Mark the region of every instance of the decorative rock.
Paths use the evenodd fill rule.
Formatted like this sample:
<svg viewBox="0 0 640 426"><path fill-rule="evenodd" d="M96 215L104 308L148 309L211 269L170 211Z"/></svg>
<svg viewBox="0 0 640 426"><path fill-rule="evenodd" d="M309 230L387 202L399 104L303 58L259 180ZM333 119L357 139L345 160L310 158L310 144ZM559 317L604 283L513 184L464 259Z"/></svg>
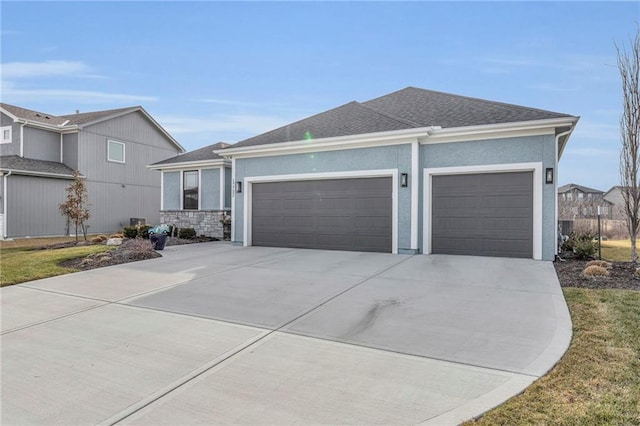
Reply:
<svg viewBox="0 0 640 426"><path fill-rule="evenodd" d="M118 246L122 244L123 239L121 238L110 238L109 240L108 238L106 245L109 246Z"/></svg>

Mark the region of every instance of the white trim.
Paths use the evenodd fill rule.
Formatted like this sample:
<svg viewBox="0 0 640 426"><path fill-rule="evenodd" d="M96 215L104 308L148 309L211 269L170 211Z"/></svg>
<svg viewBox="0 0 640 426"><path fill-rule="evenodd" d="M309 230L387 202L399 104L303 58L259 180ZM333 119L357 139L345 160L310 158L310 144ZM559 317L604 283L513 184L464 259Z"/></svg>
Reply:
<svg viewBox="0 0 640 426"><path fill-rule="evenodd" d="M2 217L3 223L2 238L5 239L8 235L7 228L8 220L7 222L8 212L8 200L7 202L8 189L7 178L13 173L10 171L7 173L3 173L3 219Z"/></svg>
<svg viewBox="0 0 640 426"><path fill-rule="evenodd" d="M202 196L202 169L198 169L198 209L196 210L202 210L201 206Z"/></svg>
<svg viewBox="0 0 640 426"><path fill-rule="evenodd" d="M0 144L8 144L12 143L12 135L13 137L12 125L8 125L10 126L4 126L0 127ZM9 135L8 139L4 139L4 135L5 131L9 131Z"/></svg>
<svg viewBox="0 0 640 426"><path fill-rule="evenodd" d="M219 184L220 190L219 205L219 209L224 209L225 199L225 168L221 166L220 171L220 175Z"/></svg>
<svg viewBox="0 0 640 426"><path fill-rule="evenodd" d="M109 162L121 164L125 164L126 162L126 146L124 142L122 142L115 140L111 139L107 139L107 161ZM111 144L117 144L122 145L122 161L113 159L110 158L110 148Z"/></svg>
<svg viewBox="0 0 640 426"><path fill-rule="evenodd" d="M164 209L164 171L161 171L161 185L160 204L160 210L163 211Z"/></svg>
<svg viewBox="0 0 640 426"><path fill-rule="evenodd" d="M184 170L181 170L180 173L180 187L179 185L180 191L180 195L179 193L180 199L180 209L181 211L185 209L183 208L184 200Z"/></svg>
<svg viewBox="0 0 640 426"><path fill-rule="evenodd" d="M236 205L235 188L236 164L235 158L231 160L232 166L231 171L232 169L231 190L231 217L232 215L231 224L231 235L230 237L232 242L235 242L235 234L236 230L235 221L236 210L235 203Z"/></svg>
<svg viewBox="0 0 640 426"><path fill-rule="evenodd" d="M314 151L319 151L361 148L409 143L419 137L421 143L430 143L431 139L438 139L443 143L464 138L468 140L512 137L514 135L528 135L553 134L558 127L571 126L577 122L577 117L568 116L559 118L518 122L492 124L442 129L434 126L373 133L286 142L249 146L234 148L233 145L226 148L214 151L214 153L225 157L244 158L273 155L304 153Z"/></svg>
<svg viewBox="0 0 640 426"><path fill-rule="evenodd" d="M64 162L64 158L63 154L64 150L63 145L63 135L61 132L60 137L60 162L62 163Z"/></svg>
<svg viewBox="0 0 640 426"><path fill-rule="evenodd" d="M51 177L54 178L72 179L74 175L68 174L62 174L42 172L31 171L14 169L8 169L0 168L0 173L3 173L7 172L12 173L16 175L35 176ZM80 175L84 178L86 176Z"/></svg>
<svg viewBox="0 0 640 426"><path fill-rule="evenodd" d="M219 167L222 165L229 165L232 163L228 160L217 159L213 160L203 160L199 161L185 162L165 164L153 165L155 164L147 165L146 167L153 170L176 170L188 168L196 168L200 167L204 169L207 168L214 168Z"/></svg>
<svg viewBox="0 0 640 426"><path fill-rule="evenodd" d="M418 227L419 207L419 142L416 141L411 144L411 180L410 184L411 196L411 229L410 248L414 250L418 249L418 235L419 231Z"/></svg>
<svg viewBox="0 0 640 426"><path fill-rule="evenodd" d="M355 178L386 177L392 177L392 253L398 254L398 169L381 169L379 170L343 171L316 173L291 174L283 175L253 176L244 178L243 187L243 199L244 203L243 220L243 246L252 246L251 224L252 208L251 204L252 196L252 185L255 183L310 180L342 179ZM232 211L235 211L235 206L232 206Z"/></svg>
<svg viewBox="0 0 640 426"><path fill-rule="evenodd" d="M26 121L25 123L21 124L20 129L20 157L24 157L24 126L26 125Z"/></svg>
<svg viewBox="0 0 640 426"><path fill-rule="evenodd" d="M543 208L542 203L543 181L543 164L540 162L533 162L529 163L518 163L452 167L430 168L424 168L423 186L424 190L423 201L424 205L423 214L423 238L424 254L431 254L431 246L432 222L431 224L432 208L431 198L432 190L432 176L437 175L471 174L504 172L533 171L533 258L537 260L542 260L542 226Z"/></svg>

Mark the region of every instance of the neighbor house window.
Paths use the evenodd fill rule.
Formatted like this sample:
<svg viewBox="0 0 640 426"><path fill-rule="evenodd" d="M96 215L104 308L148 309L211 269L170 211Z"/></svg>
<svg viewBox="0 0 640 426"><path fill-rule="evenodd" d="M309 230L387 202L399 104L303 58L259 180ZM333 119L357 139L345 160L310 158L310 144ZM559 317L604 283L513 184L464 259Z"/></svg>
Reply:
<svg viewBox="0 0 640 426"><path fill-rule="evenodd" d="M12 130L11 126L4 126L0 128L1 129L2 139L0 143L11 143L12 141Z"/></svg>
<svg viewBox="0 0 640 426"><path fill-rule="evenodd" d="M199 206L199 201L198 197L199 189L199 173L196 169L196 171L183 171L183 209L188 210L197 210Z"/></svg>
<svg viewBox="0 0 640 426"><path fill-rule="evenodd" d="M584 194L582 193L578 193L578 199L581 200L583 199Z"/></svg>
<svg viewBox="0 0 640 426"><path fill-rule="evenodd" d="M108 161L121 163L125 163L125 145L124 143L111 140L107 140L107 157Z"/></svg>
<svg viewBox="0 0 640 426"><path fill-rule="evenodd" d="M570 202L573 198L572 193L567 193L567 198Z"/></svg>
<svg viewBox="0 0 640 426"><path fill-rule="evenodd" d="M608 207L606 206L601 206L600 210L602 215L608 215Z"/></svg>

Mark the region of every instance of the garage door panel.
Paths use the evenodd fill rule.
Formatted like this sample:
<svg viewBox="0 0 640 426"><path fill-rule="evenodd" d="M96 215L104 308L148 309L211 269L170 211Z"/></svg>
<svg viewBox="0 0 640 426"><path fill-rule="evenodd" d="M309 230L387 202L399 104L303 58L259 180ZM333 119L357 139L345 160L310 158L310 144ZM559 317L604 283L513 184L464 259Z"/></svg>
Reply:
<svg viewBox="0 0 640 426"><path fill-rule="evenodd" d="M432 176L432 253L459 254L531 258L533 249L533 172L512 172L463 175Z"/></svg>
<svg viewBox="0 0 640 426"><path fill-rule="evenodd" d="M252 185L253 200L252 223L252 244L268 246L390 252L392 245L391 237L392 233L392 178L358 178L309 181L258 183Z"/></svg>

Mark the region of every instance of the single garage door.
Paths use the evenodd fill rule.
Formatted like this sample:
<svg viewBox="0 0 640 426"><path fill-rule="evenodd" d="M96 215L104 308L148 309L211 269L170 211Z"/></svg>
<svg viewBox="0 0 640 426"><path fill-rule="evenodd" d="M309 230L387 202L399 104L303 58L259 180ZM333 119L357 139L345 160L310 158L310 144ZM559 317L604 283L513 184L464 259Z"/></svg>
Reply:
<svg viewBox="0 0 640 426"><path fill-rule="evenodd" d="M515 173L494 173L462 175L432 176L432 253L528 258L532 258L533 244L533 172L519 172Z"/></svg>
<svg viewBox="0 0 640 426"><path fill-rule="evenodd" d="M392 178L379 178L336 179L258 183L252 184L252 244L258 246L286 247L381 252L392 252Z"/></svg>

